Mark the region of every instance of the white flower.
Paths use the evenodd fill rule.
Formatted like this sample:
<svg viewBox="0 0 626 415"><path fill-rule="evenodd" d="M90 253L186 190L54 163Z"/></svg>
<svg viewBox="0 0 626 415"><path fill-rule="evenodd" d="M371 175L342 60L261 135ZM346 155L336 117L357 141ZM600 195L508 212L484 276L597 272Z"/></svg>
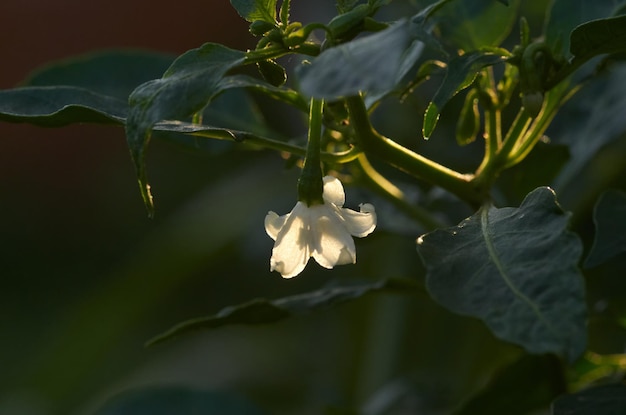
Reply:
<svg viewBox="0 0 626 415"><path fill-rule="evenodd" d="M356 251L352 236L364 237L370 234L376 227L376 216L374 207L368 203L360 205L360 212L343 207L345 196L342 183L331 175L323 178L324 184L323 194L324 204L309 206L299 200L290 213L280 216L270 210L265 219L266 232L275 242L270 261L270 271L277 271L285 278L290 278L299 274L305 267L311 256L323 267L330 268L341 264L356 263Z"/></svg>

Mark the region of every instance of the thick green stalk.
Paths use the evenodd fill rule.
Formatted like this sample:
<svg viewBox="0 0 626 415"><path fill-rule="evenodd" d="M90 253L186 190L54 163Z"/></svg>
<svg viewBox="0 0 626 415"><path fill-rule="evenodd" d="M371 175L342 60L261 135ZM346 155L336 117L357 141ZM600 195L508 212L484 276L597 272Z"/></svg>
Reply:
<svg viewBox="0 0 626 415"><path fill-rule="evenodd" d="M298 200L304 202L309 206L323 204L323 184L321 162L321 146L323 99L311 98L309 117L308 140L307 149L303 167L298 183Z"/></svg>
<svg viewBox="0 0 626 415"><path fill-rule="evenodd" d="M351 122L360 144L365 153L376 156L397 168L411 175L425 180L449 191L469 203L475 205L481 204L485 196L475 191L471 184L473 175L460 173L437 163L412 151L381 135L375 131L370 122L368 113L362 98L358 95L347 99Z"/></svg>
<svg viewBox="0 0 626 415"><path fill-rule="evenodd" d="M476 175L473 181L476 187L482 189L488 189L496 178L500 171L505 168L511 153L523 138L530 123L531 119L527 112L522 108L519 112L497 152L488 158L487 153L483 162L476 172Z"/></svg>

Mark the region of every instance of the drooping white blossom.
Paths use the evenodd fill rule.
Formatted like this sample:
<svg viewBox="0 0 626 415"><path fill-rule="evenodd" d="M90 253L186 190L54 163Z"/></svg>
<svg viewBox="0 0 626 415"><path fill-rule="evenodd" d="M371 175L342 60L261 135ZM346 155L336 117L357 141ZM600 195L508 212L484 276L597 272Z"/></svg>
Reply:
<svg viewBox="0 0 626 415"><path fill-rule="evenodd" d="M300 274L311 256L322 266L329 269L337 265L356 263L356 251L353 237L366 237L376 228L376 216L374 207L369 203L361 204L359 212L343 207L345 195L341 181L331 176L324 177L323 204L309 206L299 200L290 213L280 216L270 210L265 219L265 228L267 233L275 242L270 261L270 270L279 272L284 278L290 278Z"/></svg>

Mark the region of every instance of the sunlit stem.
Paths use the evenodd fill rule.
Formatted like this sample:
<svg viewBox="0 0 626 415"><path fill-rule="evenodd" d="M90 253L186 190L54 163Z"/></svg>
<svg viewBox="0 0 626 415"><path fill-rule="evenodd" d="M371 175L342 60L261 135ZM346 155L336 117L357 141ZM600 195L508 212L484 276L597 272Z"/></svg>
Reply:
<svg viewBox="0 0 626 415"><path fill-rule="evenodd" d="M514 149L522 140L531 122L531 118L525 110L521 108L502 143L493 155L484 158L483 162L476 172L476 176L473 182L479 187L484 188L489 187L496 177L500 170L504 168L508 161L511 153Z"/></svg>
<svg viewBox="0 0 626 415"><path fill-rule="evenodd" d="M374 155L403 171L413 176L420 178L446 189L472 205L480 204L485 196L476 192L470 183L474 175L463 174L439 164L400 145L394 141L379 134L370 123L368 112L361 96L354 96L346 99L349 110L351 123L362 148L366 154Z"/></svg>
<svg viewBox="0 0 626 415"><path fill-rule="evenodd" d="M360 172L359 178L366 186L392 203L397 208L419 223L428 231L446 226L434 217L429 211L409 202L406 197L403 191L397 187L378 172L370 163L365 154L361 153L355 160L354 164Z"/></svg>
<svg viewBox="0 0 626 415"><path fill-rule="evenodd" d="M546 102L539 115L530 126L522 140L518 140L517 144L514 149L510 152L505 168L510 167L522 161L534 147L542 137L557 113L560 106L576 92L579 88L574 88L570 91L566 91L566 85L552 89L546 95Z"/></svg>
<svg viewBox="0 0 626 415"><path fill-rule="evenodd" d="M310 103L308 137L308 141L305 159L298 183L298 200L304 202L309 206L323 204L323 184L321 162L321 149L322 123L323 99L312 98Z"/></svg>
<svg viewBox="0 0 626 415"><path fill-rule="evenodd" d="M233 132L223 129L208 129L187 133L189 135L206 138L230 141L234 140L261 147L288 153L304 157L306 154L306 148L282 141L247 133L237 135ZM323 162L341 164L351 162L357 158L361 151L358 147L354 146L347 150L336 152L321 152L321 159ZM160 130L157 124L156 130Z"/></svg>

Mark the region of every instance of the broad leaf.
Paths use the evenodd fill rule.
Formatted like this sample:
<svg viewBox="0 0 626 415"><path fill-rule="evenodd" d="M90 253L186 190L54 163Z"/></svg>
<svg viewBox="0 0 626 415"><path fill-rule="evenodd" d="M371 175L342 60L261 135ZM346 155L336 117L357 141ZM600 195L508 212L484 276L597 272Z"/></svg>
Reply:
<svg viewBox="0 0 626 415"><path fill-rule="evenodd" d="M599 386L584 390L577 393L563 396L554 401L552 407L552 415L620 415L626 413L626 385L622 383L616 383Z"/></svg>
<svg viewBox="0 0 626 415"><path fill-rule="evenodd" d="M161 76L174 60L175 56L167 54L143 51L127 50L111 50L76 56L71 58L53 62L34 72L24 82L24 86L74 86L89 90L98 94L117 98L126 102L132 91L138 86L143 83Z"/></svg>
<svg viewBox="0 0 626 415"><path fill-rule="evenodd" d="M427 108L424 118L423 127L423 134L425 139L428 139L432 133L438 121L441 111L446 103L459 92L471 85L480 70L485 67L494 65L503 62L505 58L503 55L495 54L492 52L473 51L463 55L455 57L449 62L445 77L442 83L435 94L432 101Z"/></svg>
<svg viewBox="0 0 626 415"><path fill-rule="evenodd" d="M49 127L56 127L74 123L109 123L122 124L127 116L128 110L127 98L131 91L142 83L159 76L170 65L174 58L168 55L140 51L114 50L73 57L51 63L33 73L23 83L23 87L0 91L0 120L11 122L22 122Z"/></svg>
<svg viewBox="0 0 626 415"><path fill-rule="evenodd" d="M499 46L508 36L518 19L517 11L521 0L513 0L509 6L493 0L464 0L450 2L438 12L436 16L442 39L450 43L457 49L468 51L476 50L486 46Z"/></svg>
<svg viewBox="0 0 626 415"><path fill-rule="evenodd" d="M619 254L626 252L626 194L622 192L614 190L609 190L602 195L594 208L593 219L596 227L596 231L593 246L585 262L585 266L590 268L601 264Z"/></svg>
<svg viewBox="0 0 626 415"><path fill-rule="evenodd" d="M551 47L558 53L564 55L570 50L570 34L574 28L586 22L610 16L616 10L620 4L624 4L624 0L554 0L548 13L544 31L547 44Z"/></svg>
<svg viewBox="0 0 626 415"><path fill-rule="evenodd" d="M0 120L10 122L24 122L36 125L50 127L57 127L75 123L82 123L123 124L128 111L128 107L126 102L117 98L99 94L85 89L71 86L48 86L46 87L26 87L0 91Z"/></svg>
<svg viewBox="0 0 626 415"><path fill-rule="evenodd" d="M157 121L185 119L202 110L214 96L221 92L220 82L228 70L244 62L245 53L227 48L218 44L207 43L199 48L191 50L177 58L161 78L140 85L129 97L130 110L126 127L127 142L136 168L141 194L151 216L153 212L153 203L148 184L144 162L144 155L150 136L150 130Z"/></svg>
<svg viewBox="0 0 626 415"><path fill-rule="evenodd" d="M181 387L171 387L161 386L159 387L150 387L132 390L120 393L112 398L96 411L94 415L174 415L214 414L227 415L240 415L244 414L255 415L261 415L266 413L242 397L232 396L222 393L198 390Z"/></svg>
<svg viewBox="0 0 626 415"><path fill-rule="evenodd" d="M498 338L518 344L533 354L554 353L574 362L586 349L586 310L583 279L577 264L582 251L582 245L577 235L567 230L569 215L563 212L557 203L554 192L547 188L538 188L529 194L519 208L507 208L483 207L479 212L452 228L437 230L419 238L417 248L427 268L427 287L432 297L451 311L480 318Z"/></svg>
<svg viewBox="0 0 626 415"><path fill-rule="evenodd" d="M416 62L422 48L422 44L414 39L411 32L412 23L401 21L380 32L328 49L312 60L310 64L299 67L298 73L301 91L306 95L329 100L334 100L343 97L356 95L360 92L375 95L381 95L393 90L409 68Z"/></svg>
<svg viewBox="0 0 626 415"><path fill-rule="evenodd" d="M567 145L570 149L571 158L552 184L558 192L563 203L568 206L576 206L585 203L592 204L593 200L585 201L583 196L596 194L598 181L608 180L599 176L604 170L593 164L595 156L604 148L621 139L626 128L626 119L623 115L623 110L626 106L626 65L614 65L609 72L590 81L561 109L547 133L554 143Z"/></svg>
<svg viewBox="0 0 626 415"><path fill-rule="evenodd" d="M239 15L248 21L251 22L259 20L274 24L276 21L276 10L277 0L230 0L231 4L237 11Z"/></svg>
<svg viewBox="0 0 626 415"><path fill-rule="evenodd" d="M216 314L211 316L198 318L186 321L175 326L166 332L150 340L147 344L153 345L191 331L216 328L221 326L233 324L263 324L272 323L294 315L308 312L317 309L357 299L369 293L382 292L408 292L416 290L416 285L412 280L388 279L373 283L351 286L329 288L275 300L258 299L236 306L226 307Z"/></svg>
<svg viewBox="0 0 626 415"><path fill-rule="evenodd" d="M572 32L570 38L570 51L576 61L584 62L598 55L605 54L616 53L626 51L626 15L616 17L594 20L576 27Z"/></svg>

